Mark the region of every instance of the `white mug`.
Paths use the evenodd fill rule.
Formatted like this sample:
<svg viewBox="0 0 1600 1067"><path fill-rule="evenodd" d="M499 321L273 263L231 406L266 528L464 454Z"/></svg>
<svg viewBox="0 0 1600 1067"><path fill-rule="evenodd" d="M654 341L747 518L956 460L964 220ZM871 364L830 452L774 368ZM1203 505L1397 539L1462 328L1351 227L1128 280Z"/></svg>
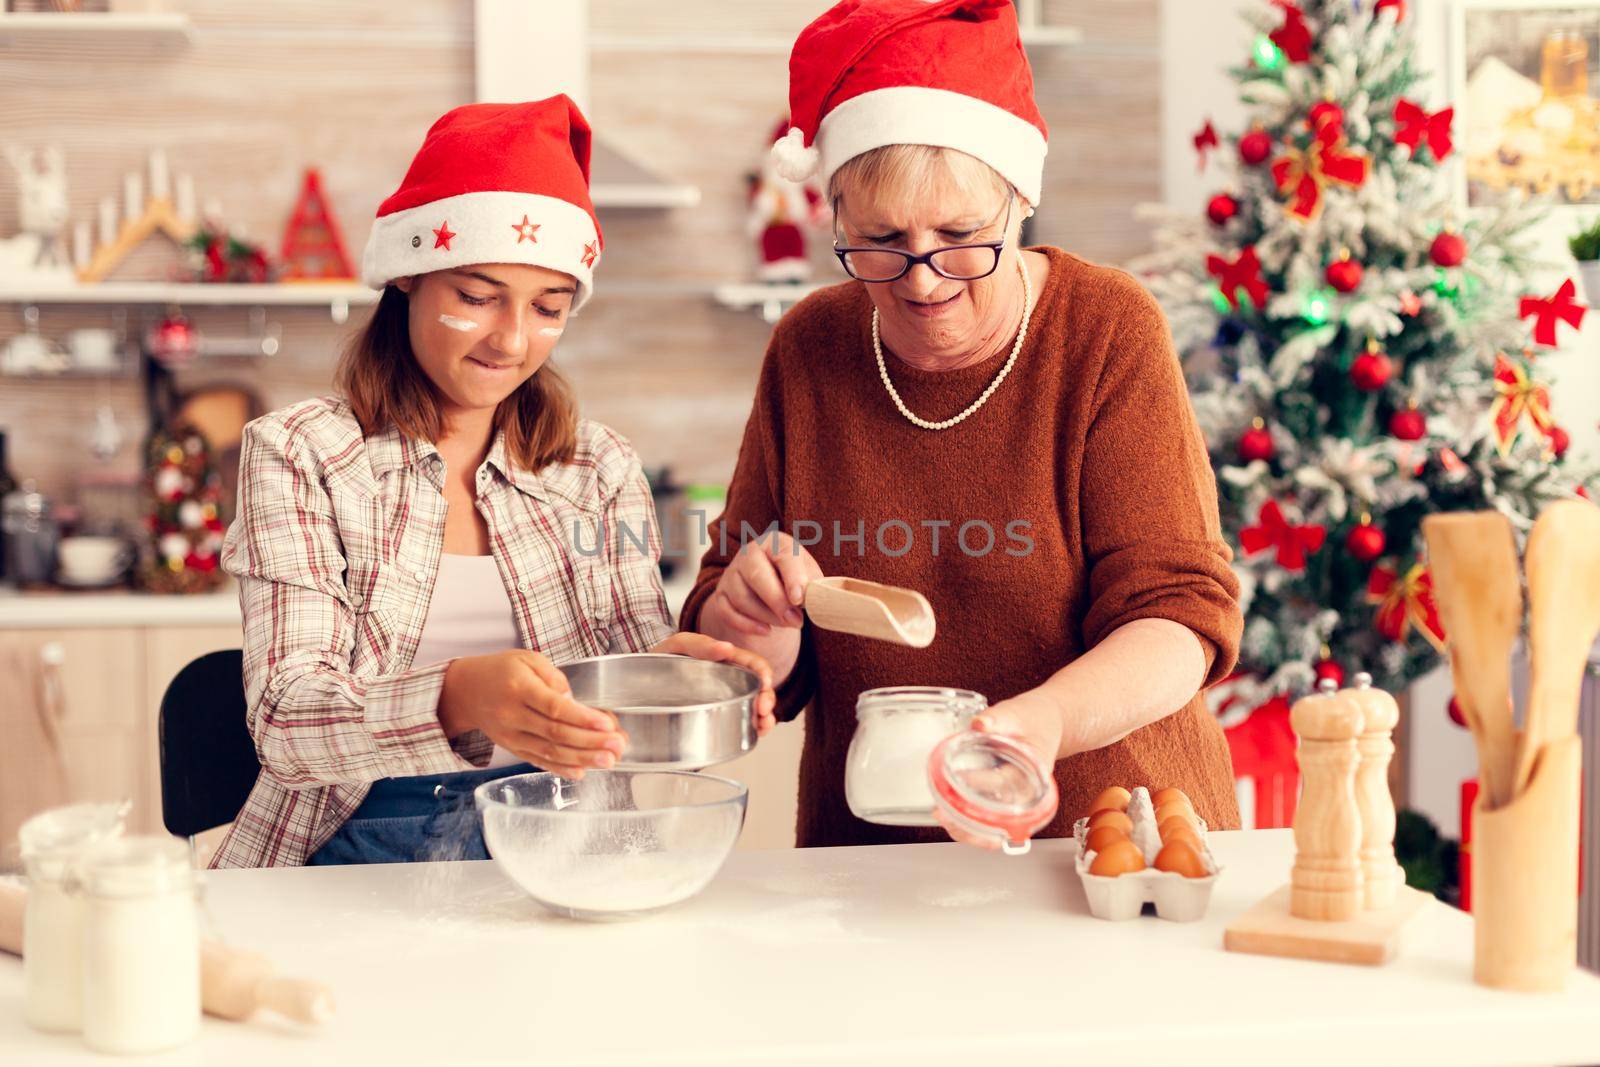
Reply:
<svg viewBox="0 0 1600 1067"><path fill-rule="evenodd" d="M105 328L87 328L70 331L66 336L66 345L71 355L73 366L83 370L104 370L115 369L119 362L118 356L117 333L113 330Z"/></svg>
<svg viewBox="0 0 1600 1067"><path fill-rule="evenodd" d="M80 584L92 584L112 581L119 577L131 559L131 552L127 543L121 538L106 536L72 536L60 541L58 547L58 566L61 577L69 582Z"/></svg>

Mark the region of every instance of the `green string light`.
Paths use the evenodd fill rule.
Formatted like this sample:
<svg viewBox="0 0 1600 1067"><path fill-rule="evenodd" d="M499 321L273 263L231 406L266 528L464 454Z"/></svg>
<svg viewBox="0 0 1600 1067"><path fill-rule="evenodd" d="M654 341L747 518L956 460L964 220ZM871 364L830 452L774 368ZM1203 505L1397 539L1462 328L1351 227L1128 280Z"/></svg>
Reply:
<svg viewBox="0 0 1600 1067"><path fill-rule="evenodd" d="M1269 71L1275 71L1283 67L1285 62L1285 56L1281 49L1264 34L1256 38L1252 52L1252 58L1255 66L1261 69Z"/></svg>
<svg viewBox="0 0 1600 1067"><path fill-rule="evenodd" d="M1326 324L1330 318L1333 301L1333 293L1327 289L1314 289L1309 292L1306 297L1303 310L1303 316L1312 326L1321 326Z"/></svg>
<svg viewBox="0 0 1600 1067"><path fill-rule="evenodd" d="M1208 291L1212 305L1219 315L1229 315L1233 310L1231 303L1218 286L1212 285Z"/></svg>

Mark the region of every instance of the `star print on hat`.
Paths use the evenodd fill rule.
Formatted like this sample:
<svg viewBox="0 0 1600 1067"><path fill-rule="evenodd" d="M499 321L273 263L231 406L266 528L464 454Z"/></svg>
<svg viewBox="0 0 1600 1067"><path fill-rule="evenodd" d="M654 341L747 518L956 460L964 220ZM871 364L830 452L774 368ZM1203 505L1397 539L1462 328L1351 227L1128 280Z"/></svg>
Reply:
<svg viewBox="0 0 1600 1067"><path fill-rule="evenodd" d="M363 256L362 280L378 290L397 278L479 264L512 263L542 267L571 275L578 285L572 308L576 312L592 291L592 273L603 249L603 238L589 194L590 127L575 104L563 94L539 101L515 104L471 104L451 110L433 124L398 190L381 205Z"/></svg>
<svg viewBox="0 0 1600 1067"><path fill-rule="evenodd" d="M919 144L957 149L984 161L1011 183L1033 206L1039 204L1048 130L1034 100L1031 69L1022 45L1012 0L842 0L805 28L795 42L790 59L790 107L793 125L771 150L783 177L799 182L819 173L824 187L841 164L869 150L895 144Z"/></svg>

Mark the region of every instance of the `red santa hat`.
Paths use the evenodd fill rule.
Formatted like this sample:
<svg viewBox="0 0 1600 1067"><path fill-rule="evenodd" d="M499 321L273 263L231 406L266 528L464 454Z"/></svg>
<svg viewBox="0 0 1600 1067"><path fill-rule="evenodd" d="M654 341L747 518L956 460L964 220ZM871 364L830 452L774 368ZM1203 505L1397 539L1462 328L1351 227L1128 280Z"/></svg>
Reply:
<svg viewBox="0 0 1600 1067"><path fill-rule="evenodd" d="M396 278L475 264L514 263L543 267L573 276L578 286L572 309L578 309L590 294L593 270L604 244L589 193L591 129L574 102L560 94L544 100L514 104L473 104L452 109L433 124L399 188L379 208L363 257L362 277L366 284L380 289Z"/></svg>
<svg viewBox="0 0 1600 1067"><path fill-rule="evenodd" d="M841 0L800 33L790 58L790 99L793 127L772 147L781 175L799 182L818 172L824 187L843 162L872 149L892 144L920 144L956 149L980 159L1006 178L1031 204L1039 204L1048 131L1034 101L1031 69L1022 47L1012 0Z"/></svg>

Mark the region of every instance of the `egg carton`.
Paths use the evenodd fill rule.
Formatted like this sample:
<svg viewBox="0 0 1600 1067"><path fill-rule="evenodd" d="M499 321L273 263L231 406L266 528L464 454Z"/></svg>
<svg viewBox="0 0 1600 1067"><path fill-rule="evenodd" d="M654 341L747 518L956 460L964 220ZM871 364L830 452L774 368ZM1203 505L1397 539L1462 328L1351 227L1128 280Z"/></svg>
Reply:
<svg viewBox="0 0 1600 1067"><path fill-rule="evenodd" d="M1153 904L1157 916L1170 921L1189 922L1201 919L1207 910L1213 887L1222 870L1209 848L1206 823L1196 815L1197 830L1201 841L1201 858L1210 875L1194 879L1175 872L1156 870L1153 865L1161 844L1149 790L1143 786L1132 788L1127 813L1132 823L1131 838L1145 857L1146 869L1117 876L1094 875L1089 870L1096 853L1086 850L1088 817L1077 819L1072 830L1079 847L1075 865L1086 892L1091 913L1098 918L1120 922L1138 917L1147 903Z"/></svg>

